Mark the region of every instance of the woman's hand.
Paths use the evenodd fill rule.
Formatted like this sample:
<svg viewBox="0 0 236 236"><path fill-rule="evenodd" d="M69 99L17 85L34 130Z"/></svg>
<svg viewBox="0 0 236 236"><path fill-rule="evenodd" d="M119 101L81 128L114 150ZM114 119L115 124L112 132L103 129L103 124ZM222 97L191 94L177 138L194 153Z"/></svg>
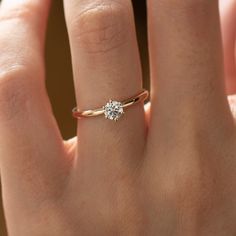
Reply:
<svg viewBox="0 0 236 236"><path fill-rule="evenodd" d="M78 140L63 141L52 113L45 88L44 65L44 43L46 23L50 4L50 0L3 0L0 11L0 164L5 214L10 236L69 236L80 235L84 236L107 235L189 236L193 235L214 236L232 236L236 234L236 128L228 104L224 84L223 62L218 5L216 0L148 0L149 42L151 73L151 108L145 112L141 104L136 105L126 111L125 115L116 123L100 117L78 120ZM142 90L141 73L132 9L131 0L65 0L65 12L70 41L78 108L87 109L99 107L112 98L120 100L131 96ZM236 1L224 1L228 3L222 9L222 21L224 37L227 92L235 92L235 59L234 54Z"/></svg>

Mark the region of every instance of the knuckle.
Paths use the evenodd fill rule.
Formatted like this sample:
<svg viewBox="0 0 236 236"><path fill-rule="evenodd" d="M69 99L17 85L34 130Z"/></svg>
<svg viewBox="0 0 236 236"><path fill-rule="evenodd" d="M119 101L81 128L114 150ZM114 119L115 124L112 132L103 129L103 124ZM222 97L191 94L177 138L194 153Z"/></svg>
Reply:
<svg viewBox="0 0 236 236"><path fill-rule="evenodd" d="M9 6L11 7L6 7L6 8L0 15L0 21L3 22L1 21L17 20L26 22L30 21L31 17L37 12L37 5L32 1L27 1L27 3L16 4L15 6L13 5Z"/></svg>
<svg viewBox="0 0 236 236"><path fill-rule="evenodd" d="M77 41L79 48L80 48L90 53L100 53L110 51L120 46L125 43L127 35L126 28L127 28L128 16L125 6L115 3L110 3L108 4L103 4L97 5L84 9L72 22L71 27L72 37Z"/></svg>
<svg viewBox="0 0 236 236"><path fill-rule="evenodd" d="M32 89L31 87L32 83L29 77L25 71L25 69L20 66L11 67L7 72L1 73L0 78L0 107L1 111L0 116L0 122L6 121L10 121L19 116L23 114L29 114L30 107L29 109L30 100L32 96Z"/></svg>

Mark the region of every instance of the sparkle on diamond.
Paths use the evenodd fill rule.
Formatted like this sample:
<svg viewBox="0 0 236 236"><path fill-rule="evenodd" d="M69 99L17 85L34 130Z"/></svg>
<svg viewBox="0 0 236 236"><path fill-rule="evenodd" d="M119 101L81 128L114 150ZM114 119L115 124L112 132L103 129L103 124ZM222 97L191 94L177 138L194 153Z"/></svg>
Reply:
<svg viewBox="0 0 236 236"><path fill-rule="evenodd" d="M121 117L124 112L123 110L122 103L115 101L110 100L104 107L104 113L106 118L112 120L116 121Z"/></svg>

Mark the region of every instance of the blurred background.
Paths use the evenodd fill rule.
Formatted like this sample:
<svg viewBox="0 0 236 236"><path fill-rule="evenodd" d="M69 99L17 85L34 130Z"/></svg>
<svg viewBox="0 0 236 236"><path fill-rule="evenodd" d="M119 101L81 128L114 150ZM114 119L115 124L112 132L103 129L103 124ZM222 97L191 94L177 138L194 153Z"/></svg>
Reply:
<svg viewBox="0 0 236 236"><path fill-rule="evenodd" d="M66 27L65 25L62 1L57 0L52 4L52 8L49 20L49 24L47 36L46 49L47 86L48 92L52 105L54 113L63 136L66 139L73 137L76 131L76 120L73 119L71 115L71 109L76 105L74 93L72 72L69 45ZM149 87L148 80L149 75L148 62L147 39L146 28L146 11L145 0L133 0L137 32L141 57L143 70L144 85L147 89ZM2 205L0 197L0 236L7 236Z"/></svg>

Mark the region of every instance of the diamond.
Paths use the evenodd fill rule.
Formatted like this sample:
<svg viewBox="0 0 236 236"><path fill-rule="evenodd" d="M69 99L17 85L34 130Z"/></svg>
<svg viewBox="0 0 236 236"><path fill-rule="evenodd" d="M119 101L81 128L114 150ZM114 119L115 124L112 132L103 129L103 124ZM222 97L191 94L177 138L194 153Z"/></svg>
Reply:
<svg viewBox="0 0 236 236"><path fill-rule="evenodd" d="M110 100L104 107L103 106L104 110L105 118L116 121L121 117L124 112L123 110L122 103L120 102Z"/></svg>

